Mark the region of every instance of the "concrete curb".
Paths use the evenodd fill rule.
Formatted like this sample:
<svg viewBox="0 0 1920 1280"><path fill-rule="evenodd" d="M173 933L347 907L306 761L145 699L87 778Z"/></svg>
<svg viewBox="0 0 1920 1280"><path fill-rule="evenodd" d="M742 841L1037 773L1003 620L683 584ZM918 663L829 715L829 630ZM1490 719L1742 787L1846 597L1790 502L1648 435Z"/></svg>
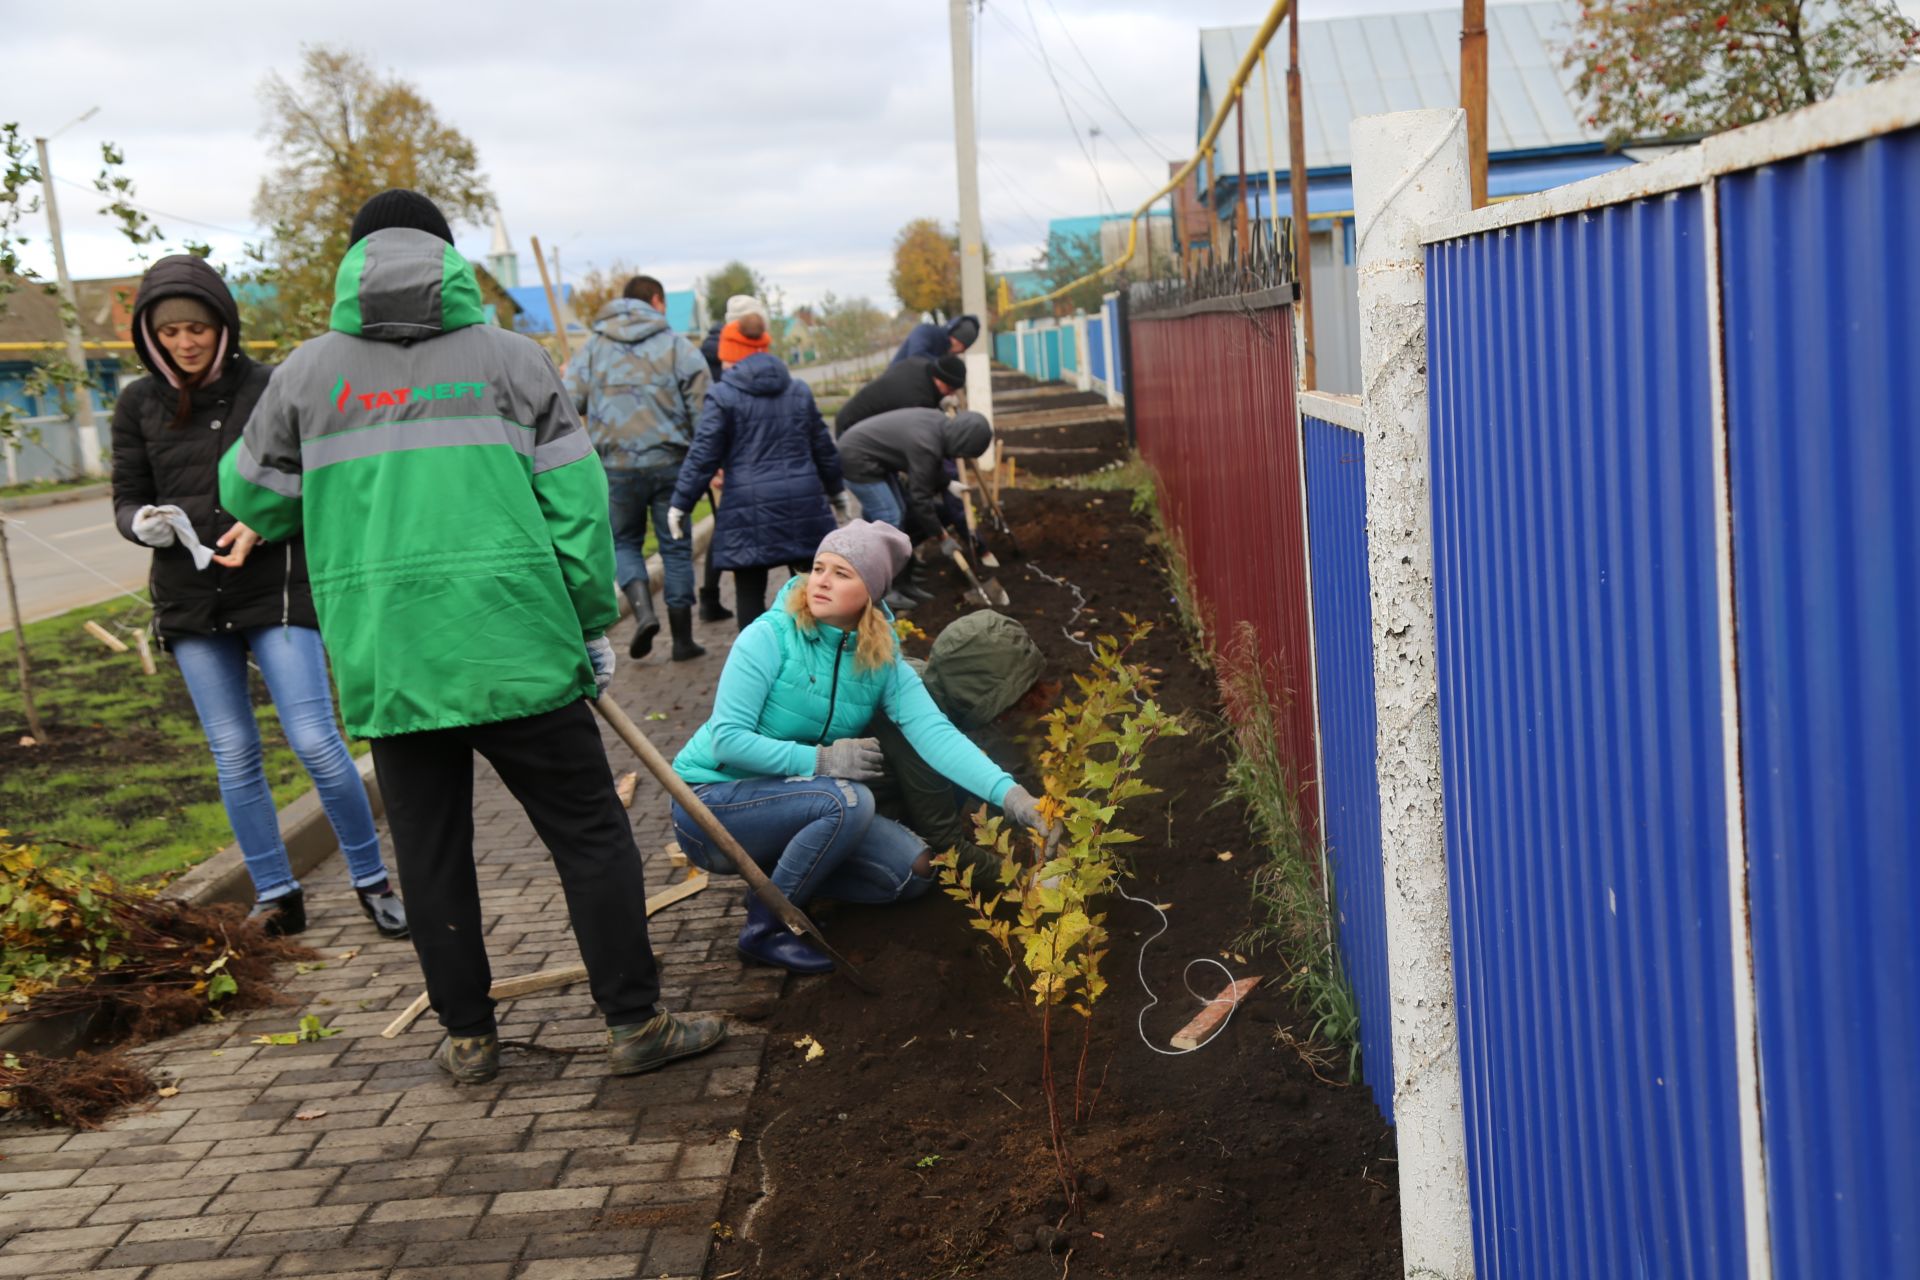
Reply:
<svg viewBox="0 0 1920 1280"><path fill-rule="evenodd" d="M163 895L202 905L223 902L252 903L254 890L237 842L186 872L163 890ZM338 849L337 839L322 807L317 788L297 798L280 811L279 822L295 877L304 877ZM384 814L384 804L374 772L370 752L355 761L376 820Z"/></svg>
<svg viewBox="0 0 1920 1280"><path fill-rule="evenodd" d="M8 498L0 498L0 512L22 511L93 499L111 494L111 485L107 481L59 491Z"/></svg>

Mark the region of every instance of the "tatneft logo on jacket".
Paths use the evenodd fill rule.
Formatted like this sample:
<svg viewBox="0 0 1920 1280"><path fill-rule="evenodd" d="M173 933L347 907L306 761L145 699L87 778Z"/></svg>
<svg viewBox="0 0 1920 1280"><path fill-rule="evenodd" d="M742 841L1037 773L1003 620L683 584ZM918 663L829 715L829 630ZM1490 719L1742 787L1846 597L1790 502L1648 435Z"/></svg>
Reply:
<svg viewBox="0 0 1920 1280"><path fill-rule="evenodd" d="M446 382L423 386L405 386L374 392L354 393L351 383L343 376L336 382L333 391L337 412L347 412L349 400L358 400L364 408L403 406L412 401L478 399L483 396L487 384L483 382Z"/></svg>

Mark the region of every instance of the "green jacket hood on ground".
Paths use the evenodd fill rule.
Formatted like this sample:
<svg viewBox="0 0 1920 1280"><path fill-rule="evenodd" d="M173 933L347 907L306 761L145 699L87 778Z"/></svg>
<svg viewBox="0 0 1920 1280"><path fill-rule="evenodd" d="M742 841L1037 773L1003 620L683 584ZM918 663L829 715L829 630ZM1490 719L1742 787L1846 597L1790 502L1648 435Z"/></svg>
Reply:
<svg viewBox="0 0 1920 1280"><path fill-rule="evenodd" d="M239 440L222 461L220 493L226 508L268 539L304 532L314 598L349 733L366 738L501 721L546 712L596 691L583 641L601 635L617 616L606 476L552 362L534 341L485 323L472 270L450 245L427 232L393 227L369 235L351 249L338 270L331 332L306 342L279 368Z"/></svg>
<svg viewBox="0 0 1920 1280"><path fill-rule="evenodd" d="M1012 618L986 609L958 618L938 635L926 662L919 665L928 695L958 729L975 736L1013 706L1044 673L1046 660L1024 627ZM968 805L945 774L927 761L896 726L881 718L872 727L886 761L886 777L872 785L878 812L907 826L937 851L966 846L973 838Z"/></svg>
<svg viewBox="0 0 1920 1280"><path fill-rule="evenodd" d="M984 727L1013 707L1045 671L1045 659L1025 628L1013 618L990 610L982 610L956 619L937 636L925 666L924 679L929 694L956 726L967 733Z"/></svg>

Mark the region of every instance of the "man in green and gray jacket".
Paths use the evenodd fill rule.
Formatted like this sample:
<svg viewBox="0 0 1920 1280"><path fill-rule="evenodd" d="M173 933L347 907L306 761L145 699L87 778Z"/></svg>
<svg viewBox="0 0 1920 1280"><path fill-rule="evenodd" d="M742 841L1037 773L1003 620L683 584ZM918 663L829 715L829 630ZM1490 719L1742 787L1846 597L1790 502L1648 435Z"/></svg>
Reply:
<svg viewBox="0 0 1920 1280"><path fill-rule="evenodd" d="M611 1070L633 1074L709 1048L725 1034L720 1020L660 1013L658 969L648 939L641 861L587 700L605 688L614 660L604 633L617 617L606 474L549 358L535 342L485 323L476 280L436 205L411 190L377 194L357 215L337 279L329 332L302 345L278 371L221 468L221 501L254 534L271 539L304 532L317 613L350 733L370 739L429 998L448 1034L434 1060L463 1082L485 1082L498 1070L498 1041L472 845L473 753L486 757L515 796L553 856L594 997L609 1025Z"/></svg>

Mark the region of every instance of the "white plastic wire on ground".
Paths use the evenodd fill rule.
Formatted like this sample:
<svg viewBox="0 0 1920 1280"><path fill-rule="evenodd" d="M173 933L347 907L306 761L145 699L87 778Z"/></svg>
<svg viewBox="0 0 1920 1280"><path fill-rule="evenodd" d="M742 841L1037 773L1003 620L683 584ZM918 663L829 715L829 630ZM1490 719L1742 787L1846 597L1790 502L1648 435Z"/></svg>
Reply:
<svg viewBox="0 0 1920 1280"><path fill-rule="evenodd" d="M1144 1022L1146 1015L1161 1002L1148 982L1144 970L1146 948L1171 928L1166 915L1154 902L1128 893L1115 877L1114 888L1127 901L1147 906L1160 917L1160 929L1142 943L1137 958L1137 975L1150 1001L1139 1010L1136 1020L1137 1033L1148 1049L1164 1056L1184 1056L1206 1047L1225 1030L1240 999L1207 998L1193 988L1188 976L1195 965L1212 965L1226 975L1229 990L1233 989L1238 980L1224 963L1211 957L1197 957L1189 961L1182 973L1182 981L1188 993L1207 1007L1225 1003L1234 1007L1206 1039L1188 1049L1164 1049L1153 1043L1145 1031ZM1093 644L1075 636L1072 630L1074 621L1086 610L1085 594L1076 584L1049 574L1028 559L1025 566L1042 579L1073 594L1077 604L1061 630L1071 642L1093 653L1099 652Z"/></svg>
<svg viewBox="0 0 1920 1280"><path fill-rule="evenodd" d="M1161 919L1160 929L1141 944L1137 959L1137 973L1142 986L1149 998L1149 1003L1141 1008L1136 1018L1136 1029L1141 1040L1151 1051L1164 1056L1184 1056L1204 1048L1224 1032L1241 999L1207 998L1193 988L1188 976L1195 965L1212 965L1226 975L1229 990L1234 990L1238 980L1224 963L1211 957L1197 957L1189 961L1182 972L1182 980L1187 992L1207 1007L1220 1004L1231 1005L1229 1012L1206 1039L1187 1049L1166 1049L1154 1044L1147 1034L1144 1025L1145 1017L1160 1001L1148 982L1144 970L1144 958L1148 946L1171 927L1164 912L1151 901L1128 894L1116 879L1114 886L1117 892L1128 901L1149 906Z"/></svg>

